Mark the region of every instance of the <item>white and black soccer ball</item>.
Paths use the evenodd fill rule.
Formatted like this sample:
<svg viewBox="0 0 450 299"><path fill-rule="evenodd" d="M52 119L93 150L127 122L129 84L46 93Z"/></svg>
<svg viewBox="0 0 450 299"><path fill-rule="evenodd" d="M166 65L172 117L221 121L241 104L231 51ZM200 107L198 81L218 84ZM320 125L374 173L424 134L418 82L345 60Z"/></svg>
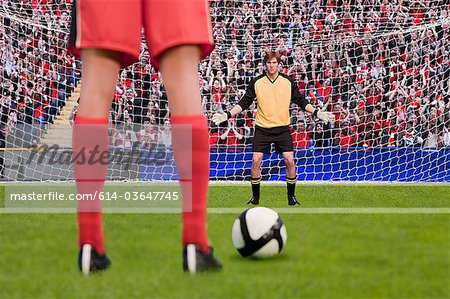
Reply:
<svg viewBox="0 0 450 299"><path fill-rule="evenodd" d="M235 247L240 254L244 257L267 258L272 257L280 253L286 244L287 238L287 231L285 226L278 213L271 209L263 207L256 207L245 210L234 222L232 230L232 240Z"/></svg>

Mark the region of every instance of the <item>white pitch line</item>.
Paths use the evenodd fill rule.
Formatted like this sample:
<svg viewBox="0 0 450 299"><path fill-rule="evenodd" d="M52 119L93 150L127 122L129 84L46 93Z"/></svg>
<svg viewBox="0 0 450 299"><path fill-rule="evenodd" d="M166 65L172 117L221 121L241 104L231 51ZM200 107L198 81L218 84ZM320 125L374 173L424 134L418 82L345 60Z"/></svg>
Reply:
<svg viewBox="0 0 450 299"><path fill-rule="evenodd" d="M450 214L450 208L312 208L293 207L289 208L271 208L281 214ZM207 210L210 213L224 214L235 213L240 213L244 210L241 208L211 208Z"/></svg>
<svg viewBox="0 0 450 299"><path fill-rule="evenodd" d="M293 207L289 208L271 208L281 214L450 214L450 208L441 207L435 208L381 208L375 208L371 207L365 208L312 208ZM168 214L180 214L180 208L104 208L102 213L117 213ZM0 214L5 213L75 213L77 209L73 208L0 208ZM233 214L237 215L243 212L246 208L209 208L207 213L214 214Z"/></svg>

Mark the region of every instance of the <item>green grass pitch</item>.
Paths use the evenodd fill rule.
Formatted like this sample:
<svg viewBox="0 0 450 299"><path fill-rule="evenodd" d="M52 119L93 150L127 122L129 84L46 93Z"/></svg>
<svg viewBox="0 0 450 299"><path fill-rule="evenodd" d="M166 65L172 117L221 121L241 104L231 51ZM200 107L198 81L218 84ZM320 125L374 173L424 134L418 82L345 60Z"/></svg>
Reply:
<svg viewBox="0 0 450 299"><path fill-rule="evenodd" d="M180 244L181 218L179 214L104 214L104 222L107 251L113 263L110 271L89 277L82 277L75 266L78 253L76 214L22 214L0 213L0 298L86 298L93 297L118 298L342 298L450 298L450 185L298 185L297 194L302 206L288 208L284 186L268 186L263 183L261 205L276 209L282 208L280 215L287 226L288 236L287 246L277 258L261 261L247 260L240 257L231 243L231 226L238 212L210 213L208 227L209 235L217 256L224 264L223 272L191 276L181 272L181 248ZM237 211L245 210L250 194L250 185L230 185L210 187L209 208L233 208ZM339 213L321 208L350 208L347 213ZM370 208L385 208L381 210L370 212ZM310 208L316 208L315 213L307 213ZM403 207L400 213L390 212ZM369 208L363 214L361 208ZM417 212L417 208L429 208ZM5 197L1 187L0 196Z"/></svg>

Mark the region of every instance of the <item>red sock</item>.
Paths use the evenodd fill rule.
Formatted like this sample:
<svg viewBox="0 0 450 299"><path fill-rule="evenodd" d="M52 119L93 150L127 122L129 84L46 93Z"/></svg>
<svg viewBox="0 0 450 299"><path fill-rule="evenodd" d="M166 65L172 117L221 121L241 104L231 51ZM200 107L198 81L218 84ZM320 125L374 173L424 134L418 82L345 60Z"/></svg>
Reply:
<svg viewBox="0 0 450 299"><path fill-rule="evenodd" d="M207 199L209 175L209 138L206 119L204 115L174 115L171 117L172 129L172 141L177 169L182 192L183 204L183 210L182 214L183 222L183 236L182 241L183 245L192 244L199 244L203 252L207 252L209 248L206 229Z"/></svg>
<svg viewBox="0 0 450 299"><path fill-rule="evenodd" d="M104 240L102 226L102 220L101 203L97 195L102 191L104 183L106 177L107 165L106 161L100 158L104 152L108 150L109 141L108 130L108 118L92 118L85 116L77 115L73 129L73 139L72 143L74 159L74 170L78 197L79 195L91 196L95 200L90 200L78 201L79 245L90 244L95 247L97 253L102 254L104 251Z"/></svg>

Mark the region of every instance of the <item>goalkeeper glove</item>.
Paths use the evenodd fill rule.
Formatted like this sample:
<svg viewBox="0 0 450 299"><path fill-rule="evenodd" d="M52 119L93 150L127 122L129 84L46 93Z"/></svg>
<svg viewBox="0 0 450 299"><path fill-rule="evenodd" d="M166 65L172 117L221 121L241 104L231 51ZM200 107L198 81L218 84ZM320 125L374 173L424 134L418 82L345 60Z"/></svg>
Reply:
<svg viewBox="0 0 450 299"><path fill-rule="evenodd" d="M212 121L218 126L222 123L226 121L230 118L231 118L231 113L229 111L225 112L222 111L222 112L215 113L212 117Z"/></svg>
<svg viewBox="0 0 450 299"><path fill-rule="evenodd" d="M328 112L316 109L313 114L314 116L319 118L320 120L324 121L325 124L327 124L332 121L333 121L335 117L334 116L331 112Z"/></svg>

